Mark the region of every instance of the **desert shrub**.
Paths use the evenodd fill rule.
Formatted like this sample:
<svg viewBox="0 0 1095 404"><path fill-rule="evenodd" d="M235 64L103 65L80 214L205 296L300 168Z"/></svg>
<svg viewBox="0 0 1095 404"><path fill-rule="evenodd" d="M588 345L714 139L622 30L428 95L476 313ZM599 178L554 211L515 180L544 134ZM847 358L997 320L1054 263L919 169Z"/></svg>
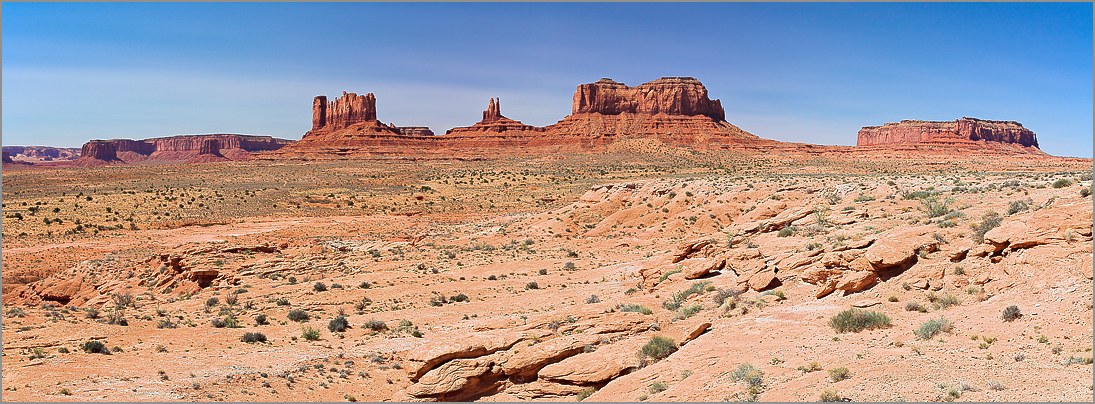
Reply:
<svg viewBox="0 0 1095 404"><path fill-rule="evenodd" d="M929 310L923 304L914 301L906 302L905 309L907 311L916 311L918 312L925 313Z"/></svg>
<svg viewBox="0 0 1095 404"><path fill-rule="evenodd" d="M974 226L974 238L977 243L983 243L985 234L992 229L998 227L1002 222L1002 218L997 212L988 212L982 217L982 221Z"/></svg>
<svg viewBox="0 0 1095 404"><path fill-rule="evenodd" d="M617 307L617 311L624 312L637 312L645 315L649 315L653 313L650 309L640 305L636 304L622 304Z"/></svg>
<svg viewBox="0 0 1095 404"><path fill-rule="evenodd" d="M679 309L675 318L679 320L688 318L698 313L702 310L702 305L690 305L692 306L683 307Z"/></svg>
<svg viewBox="0 0 1095 404"><path fill-rule="evenodd" d="M786 237L793 236L795 233L795 229L791 226L787 226L782 229L777 233L777 237Z"/></svg>
<svg viewBox="0 0 1095 404"><path fill-rule="evenodd" d="M658 382L651 383L648 388L648 392L651 394L656 394L664 391L668 389L668 385L664 382L656 381Z"/></svg>
<svg viewBox="0 0 1095 404"><path fill-rule="evenodd" d="M314 328L310 327L306 327L302 329L302 336L305 340L314 341L319 339L320 335L320 331Z"/></svg>
<svg viewBox="0 0 1095 404"><path fill-rule="evenodd" d="M732 300L736 299L742 292L738 290L734 289L718 289L714 295L713 300L717 306L722 306L728 299Z"/></svg>
<svg viewBox="0 0 1095 404"><path fill-rule="evenodd" d="M1070 186L1073 184L1072 180L1065 178L1061 178L1052 183L1052 187L1055 188L1062 188Z"/></svg>
<svg viewBox="0 0 1095 404"><path fill-rule="evenodd" d="M821 394L819 398L819 402L841 402L842 398L839 393L833 390L824 390Z"/></svg>
<svg viewBox="0 0 1095 404"><path fill-rule="evenodd" d="M569 261L565 263L563 269L566 270L571 271L576 269L576 265L572 262L569 262ZM546 270L544 270L544 271L546 275Z"/></svg>
<svg viewBox="0 0 1095 404"><path fill-rule="evenodd" d="M368 282L367 281L363 281L357 286L362 289L367 289L371 288L371 284Z"/></svg>
<svg viewBox="0 0 1095 404"><path fill-rule="evenodd" d="M525 289L528 290L532 290L539 289L539 286L537 282L533 281L526 284Z"/></svg>
<svg viewBox="0 0 1095 404"><path fill-rule="evenodd" d="M177 324L173 322L169 319L162 319L157 323L157 328L162 329L172 329L177 327Z"/></svg>
<svg viewBox="0 0 1095 404"><path fill-rule="evenodd" d="M576 397L577 401L582 401L590 396L598 390L594 387L587 387L579 392Z"/></svg>
<svg viewBox="0 0 1095 404"><path fill-rule="evenodd" d="M328 290L327 285L322 282L316 282L313 286L314 291L318 292L322 292Z"/></svg>
<svg viewBox="0 0 1095 404"><path fill-rule="evenodd" d="M378 332L384 331L388 329L388 327L385 322L378 320L373 319L368 321L364 323L364 327L373 331Z"/></svg>
<svg viewBox="0 0 1095 404"><path fill-rule="evenodd" d="M463 293L458 293L460 294L455 295L450 298L450 301L455 302L466 302L470 300L468 296L467 295Z"/></svg>
<svg viewBox="0 0 1095 404"><path fill-rule="evenodd" d="M230 305L234 306L234 305L238 304L238 292L234 292L228 294L225 299L225 302Z"/></svg>
<svg viewBox="0 0 1095 404"><path fill-rule="evenodd" d="M215 297L210 297L210 298L206 300L205 305L207 307L213 307L219 304L219 299Z"/></svg>
<svg viewBox="0 0 1095 404"><path fill-rule="evenodd" d="M663 282L668 279L668 277L681 272L681 269L673 269L675 270L671 270L667 271L660 276L658 282L656 283L660 283Z"/></svg>
<svg viewBox="0 0 1095 404"><path fill-rule="evenodd" d="M688 298L693 295L701 295L705 292L707 287L712 282L706 281L694 282L689 288L676 293L662 304L667 310L678 310Z"/></svg>
<svg viewBox="0 0 1095 404"><path fill-rule="evenodd" d="M276 301L275 302L277 306L286 306L290 304L289 300L284 297L283 297L276 299Z"/></svg>
<svg viewBox="0 0 1095 404"><path fill-rule="evenodd" d="M104 343L96 340L89 340L84 343L81 348L84 352L89 353L98 353L108 355L112 354L111 353Z"/></svg>
<svg viewBox="0 0 1095 404"><path fill-rule="evenodd" d="M831 318L829 323L832 328L839 333L854 332L888 327L892 324L890 318L884 314L879 312L854 309L849 309L839 313Z"/></svg>
<svg viewBox="0 0 1095 404"><path fill-rule="evenodd" d="M264 314L259 314L254 317L254 319L256 324L259 325L265 325L269 324L267 316Z"/></svg>
<svg viewBox="0 0 1095 404"><path fill-rule="evenodd" d="M800 366L796 369L804 373L808 373L822 370L822 366L816 361L812 361L806 365Z"/></svg>
<svg viewBox="0 0 1095 404"><path fill-rule="evenodd" d="M929 197L935 194L930 191L914 191L910 192L905 192L902 197L907 200L921 199Z"/></svg>
<svg viewBox="0 0 1095 404"><path fill-rule="evenodd" d="M289 320L297 322L304 322L309 320L310 318L309 314L305 311L300 309L294 309L289 311L287 316Z"/></svg>
<svg viewBox="0 0 1095 404"><path fill-rule="evenodd" d="M957 297L951 294L947 293L940 297L934 302L937 307L941 309L945 309L954 306L958 305L960 303Z"/></svg>
<svg viewBox="0 0 1095 404"><path fill-rule="evenodd" d="M731 372L731 378L737 382L743 381L754 387L760 387L763 383L763 372L752 365L743 363L739 365L736 369Z"/></svg>
<svg viewBox="0 0 1095 404"><path fill-rule="evenodd" d="M1020 309L1016 305L1013 305L1006 307L1002 314L1002 319L1005 321L1012 321L1021 318L1022 316Z"/></svg>
<svg viewBox="0 0 1095 404"><path fill-rule="evenodd" d="M256 332L247 332L241 337L241 341L247 343L259 343L266 342L267 338L264 334Z"/></svg>
<svg viewBox="0 0 1095 404"><path fill-rule="evenodd" d="M591 295L590 297L586 299L586 303L589 304L599 303L601 301L599 297L596 295Z"/></svg>
<svg viewBox="0 0 1095 404"><path fill-rule="evenodd" d="M678 348L675 342L671 339L661 336L654 336L642 347L640 352L642 356L657 361L665 358L676 352Z"/></svg>
<svg viewBox="0 0 1095 404"><path fill-rule="evenodd" d="M914 333L919 339L926 340L931 338L941 332L950 332L953 328L953 323L941 317L942 318L929 320L921 325Z"/></svg>
<svg viewBox="0 0 1095 404"><path fill-rule="evenodd" d="M341 315L336 317L329 322L328 327L329 331L336 332L343 332L350 327L348 321L346 317Z"/></svg>
<svg viewBox="0 0 1095 404"><path fill-rule="evenodd" d="M851 373L848 368L844 367L838 367L829 370L828 373L830 378L833 382L837 382L851 378Z"/></svg>
<svg viewBox="0 0 1095 404"><path fill-rule="evenodd" d="M920 199L923 206L923 209L928 218L933 218L943 216L949 213L951 210L948 205L954 200L949 198L940 201L937 197L931 196L933 197L927 197Z"/></svg>
<svg viewBox="0 0 1095 404"><path fill-rule="evenodd" d="M1095 187L1095 185L1087 187L1084 187L1080 189L1080 197L1085 198L1091 195L1093 191L1093 187Z"/></svg>
<svg viewBox="0 0 1095 404"><path fill-rule="evenodd" d="M1010 203L1008 208L1006 212L1008 216L1024 211L1029 210L1030 206L1028 202L1021 200L1017 200Z"/></svg>

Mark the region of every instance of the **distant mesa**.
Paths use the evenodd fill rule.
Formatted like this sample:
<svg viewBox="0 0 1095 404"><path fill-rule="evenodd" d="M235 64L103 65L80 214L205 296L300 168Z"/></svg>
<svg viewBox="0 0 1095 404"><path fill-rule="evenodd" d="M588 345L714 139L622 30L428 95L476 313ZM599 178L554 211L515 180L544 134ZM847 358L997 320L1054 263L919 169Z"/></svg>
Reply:
<svg viewBox="0 0 1095 404"><path fill-rule="evenodd" d="M2 163L12 163L14 162L7 151L3 151L2 154Z"/></svg>
<svg viewBox="0 0 1095 404"><path fill-rule="evenodd" d="M293 141L265 136L230 134L207 134L205 135L184 135L137 140L125 139L101 140L91 140L83 145L80 158L75 160L75 164L82 166L92 166L116 163L167 162L207 162L249 159L254 152L277 150Z"/></svg>
<svg viewBox="0 0 1095 404"><path fill-rule="evenodd" d="M14 162L25 162L32 163L39 162L62 161L73 160L79 157L81 148L67 148L47 146L3 146L2 151Z"/></svg>
<svg viewBox="0 0 1095 404"><path fill-rule="evenodd" d="M341 96L330 102L325 95L314 96L312 108L312 129L305 133L301 140L282 150L278 153L332 153L339 154L364 146L382 145L387 146L403 146L407 139L421 139L434 137L434 132L425 126L398 126L381 122L377 117L376 97L372 93L360 94L344 91Z"/></svg>
<svg viewBox="0 0 1095 404"><path fill-rule="evenodd" d="M898 123L887 123L883 125L863 127L858 133L857 146L907 145L924 144L953 144L974 145L980 143L994 143L1015 145L1038 148L1038 143L1035 133L1014 121L993 121L967 117L963 117L954 121L938 121L904 120Z"/></svg>

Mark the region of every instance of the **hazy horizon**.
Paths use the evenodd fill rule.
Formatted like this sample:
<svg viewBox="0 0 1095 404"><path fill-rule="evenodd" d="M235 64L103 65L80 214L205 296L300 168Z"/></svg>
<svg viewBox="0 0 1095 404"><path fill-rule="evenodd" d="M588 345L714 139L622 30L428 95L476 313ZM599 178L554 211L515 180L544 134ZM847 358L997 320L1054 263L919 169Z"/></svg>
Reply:
<svg viewBox="0 0 1095 404"><path fill-rule="evenodd" d="M728 121L759 136L782 141L854 146L859 128L910 119L948 121L963 117L1018 121L1036 133L1042 150L1055 155L1092 157L1092 7L1091 3L852 4L727 3L715 4L375 4L208 3L88 4L8 3L3 13L3 144L78 147L89 139L166 137L178 134L239 133L298 139L310 128L312 96L325 95L332 99L344 91L376 94L379 120L401 126L428 126L436 133L478 121L489 97L501 97L502 114L532 125L546 126L568 115L575 86L608 77L633 86L665 76L693 76L705 84L711 98L721 99Z"/></svg>

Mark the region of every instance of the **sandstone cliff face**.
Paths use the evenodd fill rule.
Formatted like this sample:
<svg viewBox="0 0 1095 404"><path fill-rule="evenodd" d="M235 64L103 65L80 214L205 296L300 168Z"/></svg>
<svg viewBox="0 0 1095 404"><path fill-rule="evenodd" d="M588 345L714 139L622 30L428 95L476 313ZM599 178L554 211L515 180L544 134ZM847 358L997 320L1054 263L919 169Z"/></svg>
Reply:
<svg viewBox="0 0 1095 404"><path fill-rule="evenodd" d="M187 135L136 140L127 139L91 140L82 147L81 156L77 161L81 165L91 165L116 162L132 163L148 161L155 162L200 162L247 159L252 152L275 150L293 142L288 140L264 136L228 134L211 134L207 135Z"/></svg>
<svg viewBox="0 0 1095 404"><path fill-rule="evenodd" d="M405 127L395 127L398 131L405 135L412 136L434 136L435 134L429 127L419 126L407 126Z"/></svg>
<svg viewBox="0 0 1095 404"><path fill-rule="evenodd" d="M709 99L707 90L700 81L691 77L664 77L632 88L605 77L594 83L582 84L577 89L573 99L572 114L595 113L606 115L616 115L626 113L650 115L660 114L694 116L699 115L707 116L715 121L725 121L725 114L720 101Z"/></svg>
<svg viewBox="0 0 1095 404"><path fill-rule="evenodd" d="M361 94L343 92L342 96L337 98L333 101L327 103L327 97L322 95L315 97L313 104L313 131L324 130L332 131L344 128L357 123L377 120L375 100L373 93Z"/></svg>
<svg viewBox="0 0 1095 404"><path fill-rule="evenodd" d="M932 121L904 120L898 123L890 123L880 126L870 126L862 128L858 133L857 146L932 144L987 142L1018 145L1028 147L1038 147L1035 133L1024 127L1020 123L1012 121L993 121L964 117L954 121Z"/></svg>

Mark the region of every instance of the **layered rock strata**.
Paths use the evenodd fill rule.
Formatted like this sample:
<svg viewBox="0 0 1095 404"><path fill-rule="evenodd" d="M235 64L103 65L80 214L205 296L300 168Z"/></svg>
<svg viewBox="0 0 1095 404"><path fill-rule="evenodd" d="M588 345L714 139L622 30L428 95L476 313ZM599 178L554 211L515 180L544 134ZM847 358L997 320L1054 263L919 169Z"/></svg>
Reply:
<svg viewBox="0 0 1095 404"><path fill-rule="evenodd" d="M866 126L858 132L857 146L905 145L922 144L967 144L981 142L1017 145L1025 147L1038 147L1036 134L1016 121L993 121L967 117L963 117L954 121L938 121L904 120L898 123L889 123L879 126Z"/></svg>

